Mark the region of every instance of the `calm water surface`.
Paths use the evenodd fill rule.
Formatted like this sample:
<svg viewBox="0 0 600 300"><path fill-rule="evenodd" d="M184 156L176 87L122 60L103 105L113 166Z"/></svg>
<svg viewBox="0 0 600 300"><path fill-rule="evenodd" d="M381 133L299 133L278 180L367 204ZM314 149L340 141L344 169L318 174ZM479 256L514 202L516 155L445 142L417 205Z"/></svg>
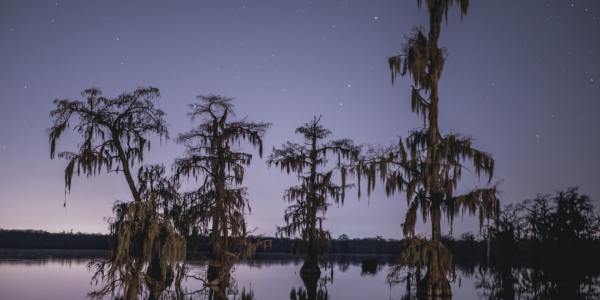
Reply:
<svg viewBox="0 0 600 300"><path fill-rule="evenodd" d="M28 251L0 250L0 299L87 299L87 293L96 288L91 282L92 273L87 267L88 262L95 258L103 258L107 253L96 252ZM329 267L323 271L328 280L320 283L324 284L330 299L399 299L406 293L404 284L391 286L386 283L386 275L391 267L389 263L381 262L376 264L366 265L363 258L354 257L350 259L337 259L329 263ZM305 287L298 273L302 261L288 258L271 258L242 262L237 265L233 274L236 283L231 287L232 299L239 299L242 289L254 291L254 299L271 300L290 299L290 290ZM458 270L457 278L452 284L454 299L477 299L482 296L476 288L476 276L467 276ZM190 279L184 283L185 289L192 291L200 289L202 285L197 281ZM202 264L191 262L194 269L201 272ZM203 294L195 294L194 298L203 299Z"/></svg>

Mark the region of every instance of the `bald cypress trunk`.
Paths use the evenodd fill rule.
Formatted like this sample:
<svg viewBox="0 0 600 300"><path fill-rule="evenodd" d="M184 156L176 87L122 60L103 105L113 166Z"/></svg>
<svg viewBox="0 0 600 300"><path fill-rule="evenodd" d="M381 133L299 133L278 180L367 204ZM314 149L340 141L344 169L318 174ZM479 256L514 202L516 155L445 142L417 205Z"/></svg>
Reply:
<svg viewBox="0 0 600 300"><path fill-rule="evenodd" d="M317 137L313 136L311 140L310 161L310 172L308 200L307 204L309 208L307 217L309 221L307 225L308 227L308 237L307 254L301 270L301 274L304 276L315 277L320 277L320 271L318 258L319 252L316 234L317 218L316 218L318 206L317 202L316 187L317 183L316 182L318 158L317 147Z"/></svg>
<svg viewBox="0 0 600 300"><path fill-rule="evenodd" d="M224 209L225 183L225 164L223 156L224 152L220 137L216 130L213 134L213 144L216 149L216 163L215 170L217 175L214 179L215 191L215 206L212 219L211 246L211 257L207 271L207 278L210 284L218 286L224 290L227 284L226 282L228 270L224 269L225 261L225 254L228 250L228 232ZM213 120L213 127L218 128L218 122Z"/></svg>
<svg viewBox="0 0 600 300"><path fill-rule="evenodd" d="M428 121L427 136L429 148L428 149L427 161L429 165L428 193L432 203L430 214L431 218L431 241L441 243L441 202L443 199L443 191L440 185L441 180L440 176L439 137L440 135L438 121L438 104L439 100L438 89L438 84L443 65L443 55L442 51L438 46L438 40L440 35L443 12L442 1L434 1L429 7L430 15L428 40L429 54L429 67L430 89L429 93L430 104L428 114ZM439 261L440 252L433 252L431 257L428 262L427 271L425 276L419 284L418 293L420 297L449 297L452 295L450 285L446 275L448 270L444 270Z"/></svg>
<svg viewBox="0 0 600 300"><path fill-rule="evenodd" d="M126 181L133 197L135 201L140 201L142 200L139 193L135 182L129 166L129 161L123 148L120 140L117 131L113 129L111 133L112 133L113 138L115 146L117 149L118 156L121 164Z"/></svg>

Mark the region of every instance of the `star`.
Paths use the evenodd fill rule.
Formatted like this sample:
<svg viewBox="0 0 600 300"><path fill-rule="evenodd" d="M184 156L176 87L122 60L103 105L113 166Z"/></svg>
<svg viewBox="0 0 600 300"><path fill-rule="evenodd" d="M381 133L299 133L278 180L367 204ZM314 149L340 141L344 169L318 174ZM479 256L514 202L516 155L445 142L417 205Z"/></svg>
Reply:
<svg viewBox="0 0 600 300"><path fill-rule="evenodd" d="M595 78L594 77L590 77L589 80L590 83L594 83L595 82Z"/></svg>
<svg viewBox="0 0 600 300"><path fill-rule="evenodd" d="M373 18L374 20L378 20L380 18L378 16L374 16Z"/></svg>
<svg viewBox="0 0 600 300"><path fill-rule="evenodd" d="M340 107L343 107L344 105L344 103L340 101L339 104Z"/></svg>
<svg viewBox="0 0 600 300"><path fill-rule="evenodd" d="M120 41L120 38L118 36L114 39L117 41Z"/></svg>
<svg viewBox="0 0 600 300"><path fill-rule="evenodd" d="M120 65L124 65L124 61L122 61L121 60Z"/></svg>
<svg viewBox="0 0 600 300"><path fill-rule="evenodd" d="M24 89L28 89L28 85L26 83L24 86Z"/></svg>
<svg viewBox="0 0 600 300"><path fill-rule="evenodd" d="M350 88L353 86L351 84L347 84L347 87Z"/></svg>
<svg viewBox="0 0 600 300"><path fill-rule="evenodd" d="M332 28L336 28L336 24L332 24L331 26Z"/></svg>
<svg viewBox="0 0 600 300"><path fill-rule="evenodd" d="M540 134L535 134L536 139L539 140L540 140L540 136L541 138Z"/></svg>

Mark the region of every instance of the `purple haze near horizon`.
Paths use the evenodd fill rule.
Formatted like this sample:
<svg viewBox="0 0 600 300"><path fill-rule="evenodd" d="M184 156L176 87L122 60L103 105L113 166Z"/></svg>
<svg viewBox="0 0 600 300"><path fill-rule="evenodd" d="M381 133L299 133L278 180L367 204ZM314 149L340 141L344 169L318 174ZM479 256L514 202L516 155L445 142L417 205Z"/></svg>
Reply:
<svg viewBox="0 0 600 300"><path fill-rule="evenodd" d="M50 160L46 129L50 124L51 99L78 97L81 91L94 85L110 97L140 86L155 86L161 89L160 107L166 111L171 136L192 128L185 107L199 94L214 93L234 97L238 115L274 124L265 137L265 153L288 140L299 141L293 130L316 115L322 115L323 124L333 130L333 137L351 137L358 143L389 144L421 124L409 110L409 78L402 78L392 87L386 58L399 52L404 38L418 24L427 25L426 13L416 7L416 1L217 1L207 2L107 1L1 1L0 16L0 228L37 229L60 231L107 232L104 217L110 216L114 200L129 200L126 184L118 174L76 178L64 209L63 160ZM504 204L577 185L594 199L599 199L600 140L598 136L600 104L600 41L597 37L600 26L600 3L594 0L579 1L471 1L470 13L461 21L454 11L443 29L441 42L449 51L441 85L441 126L444 132L456 132L474 137L476 147L494 154L497 166L494 182L499 182ZM342 207L331 206L325 223L333 235L401 237L400 226L407 206L403 195L386 198L379 187L369 198L357 199L353 192ZM259 232L271 235L281 222L286 203L282 200L283 189L296 182L294 176L266 167L264 159L255 159L246 176L252 210L248 223ZM155 142L146 162L169 164L184 151L179 144ZM455 233L477 229L476 216L456 219ZM461 190L484 184L467 175ZM74 135L66 134L58 149L73 147Z"/></svg>

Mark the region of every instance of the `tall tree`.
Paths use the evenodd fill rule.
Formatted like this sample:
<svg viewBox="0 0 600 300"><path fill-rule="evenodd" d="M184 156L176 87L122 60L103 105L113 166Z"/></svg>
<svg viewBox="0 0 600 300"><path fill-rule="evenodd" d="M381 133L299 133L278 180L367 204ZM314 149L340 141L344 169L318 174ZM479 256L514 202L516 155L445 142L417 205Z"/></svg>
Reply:
<svg viewBox="0 0 600 300"><path fill-rule="evenodd" d="M192 194L194 200L204 213L198 215L198 222L211 225L209 232L212 254L207 276L210 286L221 286L228 281L231 266L241 253L234 253L235 249L245 246L247 231L245 213L250 210L246 188L242 186L246 167L251 163L252 155L235 148L243 140L251 146L258 148L259 156L262 156L262 137L271 124L251 122L245 119L233 120L234 116L232 98L214 95L198 96L199 103L190 105L191 110L189 114L192 120L200 119L201 123L190 131L179 135L177 141L185 145L186 149L185 157L175 160L176 175L196 179L200 184Z"/></svg>
<svg viewBox="0 0 600 300"><path fill-rule="evenodd" d="M85 100L58 99L54 101L56 108L49 113L53 121L53 126L48 129L51 159L57 155L57 143L67 129L71 128L79 135L81 140L77 150L59 152L58 157L68 160L65 170L65 192L70 191L73 175L85 174L88 178L104 171L122 173L130 190L133 203L124 202L116 204L114 208L116 216L111 225L111 232L116 238L111 259L108 264L102 263L98 265L98 275L108 283L103 289L91 295L97 296L113 291L117 283L124 288L126 299L136 299L141 289L142 277L153 281L149 286L153 297L157 297L165 286L157 282L165 278L174 260L181 258L185 243L173 230L169 221L163 218L156 208L156 194L145 192L143 178L136 182L131 168L136 163L142 163L144 154L150 147L150 136L155 135L161 139L169 137L164 118L164 113L154 106L154 100L159 97L159 90L155 88L137 88L133 93L124 93L115 98L104 97L99 89L90 88L81 93ZM171 251L159 251L165 244L171 242ZM146 271L146 276L142 276L144 265L154 262ZM167 255L168 259L160 255Z"/></svg>
<svg viewBox="0 0 600 300"><path fill-rule="evenodd" d="M372 189L377 178L384 180L387 195L399 192L406 192L408 208L403 225L403 234L408 237L408 243L402 254L402 260L407 264L427 267L427 272L420 282L418 291L420 295L437 297L451 295L447 274L451 265L451 254L441 242L441 220L443 212L450 223L458 213L466 211L471 214L479 214L480 222L497 217L498 201L495 186L476 189L462 195L455 195L455 190L461 177L465 160L471 160L477 176L488 175L488 185L493 177L494 161L489 154L474 148L470 139L456 134L442 134L438 125L439 107L439 84L445 60L445 50L438 45L443 19L447 16L452 5L457 4L462 16L467 15L469 0L417 0L419 6L425 5L429 14L429 31L419 28L407 40L403 53L389 58L389 64L393 83L398 75L409 75L413 82L411 90L411 108L422 120L424 125L422 129L412 131L405 140L401 139L398 145L384 151L371 153L375 155L365 160L363 166L358 168L359 175L367 175L369 190ZM429 241L415 237L415 227L419 210L425 221L431 220L431 237Z"/></svg>
<svg viewBox="0 0 600 300"><path fill-rule="evenodd" d="M290 188L285 192L284 199L292 204L286 209L284 217L286 225L278 228L278 233L288 237L299 236L305 243L306 259L301 269L301 274L318 278L320 271L318 264L318 258L320 253L325 250L326 244L330 237L329 232L322 227L325 214L329 205L328 198L333 198L336 204L343 202L347 186L345 172L341 173L341 184L339 185L333 182L334 169L327 169L327 156L337 154L338 164L344 159L357 159L360 151L349 138L324 142L322 141L332 133L320 125L320 118L315 117L313 120L296 129L296 133L301 134L305 140L304 144L299 144L288 142L279 149L274 149L267 162L269 166L273 165L288 173L296 173L301 184Z"/></svg>

